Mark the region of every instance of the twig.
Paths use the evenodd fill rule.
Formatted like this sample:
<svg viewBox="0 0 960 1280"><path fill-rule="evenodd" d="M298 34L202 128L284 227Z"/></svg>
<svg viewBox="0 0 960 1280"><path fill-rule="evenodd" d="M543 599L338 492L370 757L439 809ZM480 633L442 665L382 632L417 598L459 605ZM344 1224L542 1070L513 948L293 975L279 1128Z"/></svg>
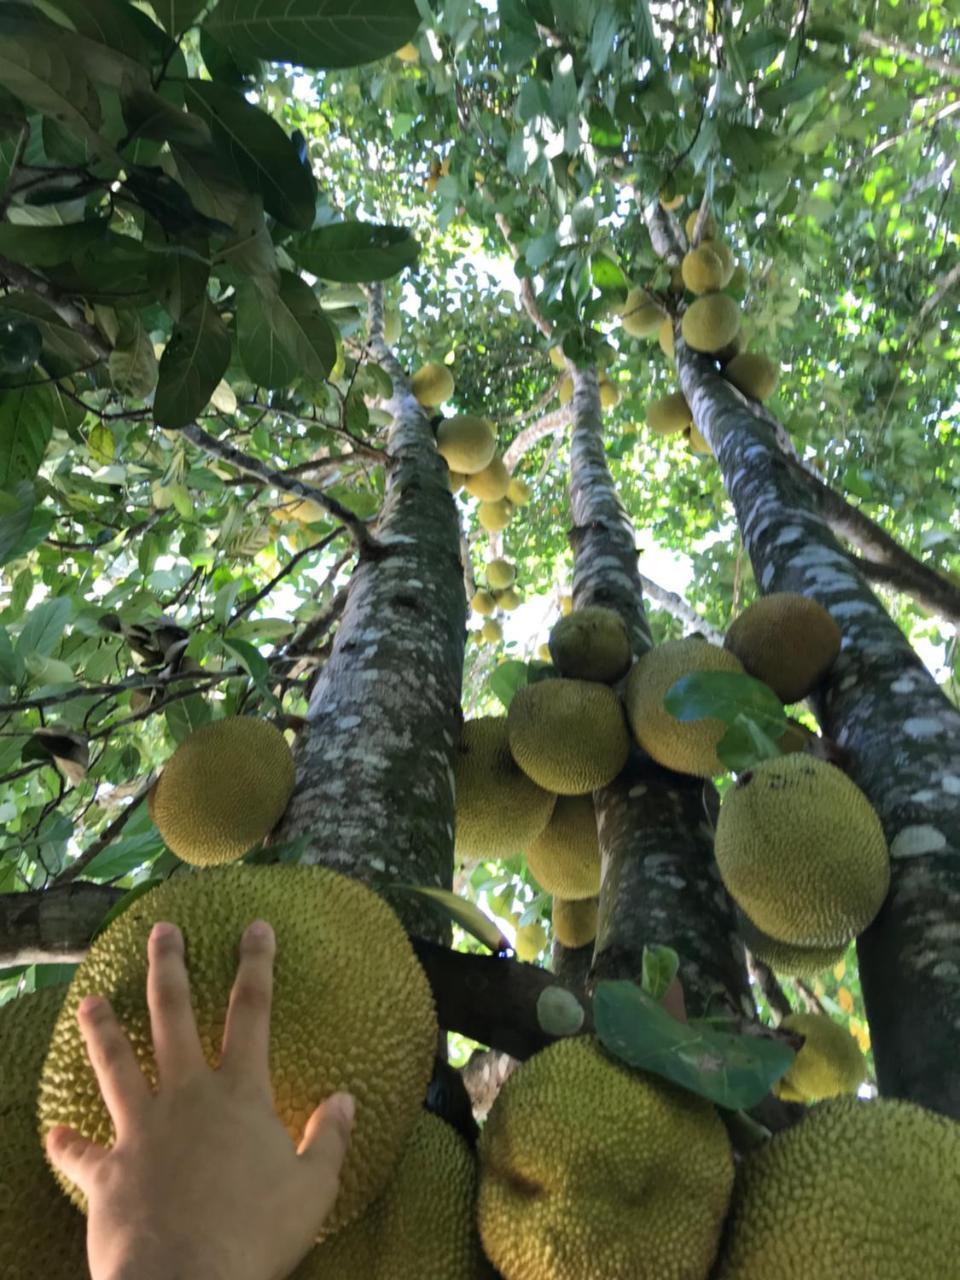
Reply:
<svg viewBox="0 0 960 1280"><path fill-rule="evenodd" d="M50 887L58 887L68 883L77 878L86 867L120 834L131 817L146 797L155 780L152 772L133 797L130 802L96 839L62 872L53 880Z"/></svg>
<svg viewBox="0 0 960 1280"><path fill-rule="evenodd" d="M530 319L543 335L548 338L553 337L554 325L543 316L536 299L530 277L525 277L521 280L520 291L521 301ZM501 232L508 248L515 258L519 256L512 242L509 224L504 214L498 211L495 216L497 225Z"/></svg>
<svg viewBox="0 0 960 1280"><path fill-rule="evenodd" d="M248 613L275 588L278 583L292 572L298 563L307 556L321 551L345 531L342 525L337 527L318 541L297 552L287 563L266 585L237 607L229 620L228 625L232 625Z"/></svg>
<svg viewBox="0 0 960 1280"><path fill-rule="evenodd" d="M41 276L29 269L0 256L0 275L16 287L42 297L56 314L70 327L73 332L85 340L100 360L106 360L111 353L111 348L96 328L88 323L80 309L64 297L58 289Z"/></svg>

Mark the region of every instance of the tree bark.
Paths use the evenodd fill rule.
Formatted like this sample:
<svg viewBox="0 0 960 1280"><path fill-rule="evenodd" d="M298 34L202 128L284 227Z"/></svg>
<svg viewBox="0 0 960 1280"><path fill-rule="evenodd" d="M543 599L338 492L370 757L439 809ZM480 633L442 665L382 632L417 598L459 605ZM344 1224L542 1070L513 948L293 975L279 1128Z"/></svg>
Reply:
<svg viewBox="0 0 960 1280"><path fill-rule="evenodd" d="M91 882L77 881L45 889L0 895L0 968L21 965L78 962L83 956L107 912L125 894L125 890Z"/></svg>
<svg viewBox="0 0 960 1280"><path fill-rule="evenodd" d="M591 982L609 978L640 979L644 945L672 946L680 956L680 978L691 1017L718 1011L718 1004L737 1017L755 1013L748 991L742 946L736 943L734 910L721 885L712 859L712 835L702 803L702 781L661 770L636 751L619 779L594 794L602 858L600 906ZM570 492L574 523L571 539L575 551L574 606L602 605L616 610L625 620L636 657L652 644L644 610L634 533L617 494L605 458L598 384L595 370L574 370L574 425L571 452Z"/></svg>
<svg viewBox="0 0 960 1280"><path fill-rule="evenodd" d="M394 414L387 438L386 496L374 533L376 546L361 553L331 653L313 689L297 760L297 784L276 838L283 841L305 834L310 839L303 861L325 864L374 885L390 899L411 932L432 939L444 935L435 912L414 895L389 895L390 883L449 888L452 884L454 823L453 758L458 733L466 606L458 520L445 464L437 451L428 417L411 392L409 380L382 339L382 302L375 294L371 302L371 350L393 379L394 394L385 406Z"/></svg>
<svg viewBox="0 0 960 1280"><path fill-rule="evenodd" d="M834 538L803 479L778 451L772 430L718 374L712 361L699 357L677 341L679 379L697 425L716 455L762 592L793 591L813 597L828 609L844 635L841 654L813 700L823 731L849 754L849 773L877 810L890 843L892 874L890 893L877 919L858 941L861 980L870 1024L880 1090L960 1118L960 808L960 718Z"/></svg>

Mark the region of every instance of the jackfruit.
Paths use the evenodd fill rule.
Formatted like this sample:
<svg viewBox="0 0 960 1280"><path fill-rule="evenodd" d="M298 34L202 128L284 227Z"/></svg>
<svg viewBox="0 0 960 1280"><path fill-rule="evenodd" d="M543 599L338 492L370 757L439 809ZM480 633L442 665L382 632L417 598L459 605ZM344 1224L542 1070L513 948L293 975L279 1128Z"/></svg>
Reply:
<svg viewBox="0 0 960 1280"><path fill-rule="evenodd" d="M401 335L401 319L400 312L395 308L386 308L384 312L383 337L386 344L391 347L395 346Z"/></svg>
<svg viewBox="0 0 960 1280"><path fill-rule="evenodd" d="M696 299L685 311L681 323L681 331L685 342L695 351L706 353L718 352L734 340L740 327L741 313L737 303L726 294L714 293Z"/></svg>
<svg viewBox="0 0 960 1280"><path fill-rule="evenodd" d="M671 360L675 360L674 318L668 315L660 324L657 335L660 347L665 356Z"/></svg>
<svg viewBox="0 0 960 1280"><path fill-rule="evenodd" d="M327 519L327 514L324 508L317 502L311 499L301 499L285 502L275 509L272 514L279 519L285 521L293 520L303 524L313 524Z"/></svg>
<svg viewBox="0 0 960 1280"><path fill-rule="evenodd" d="M436 363L428 363L414 372L411 378L411 389L418 402L425 407L436 407L450 399L454 393L455 387L454 379L449 369L444 365ZM432 179L435 187L437 179ZM430 178L427 183L429 189Z"/></svg>
<svg viewBox="0 0 960 1280"><path fill-rule="evenodd" d="M522 602L522 596L515 588L509 587L498 593L496 600L498 607L507 612L511 612L517 608Z"/></svg>
<svg viewBox="0 0 960 1280"><path fill-rule="evenodd" d="M462 489L469 476L465 473L453 470L448 470L448 482L451 492L455 494Z"/></svg>
<svg viewBox="0 0 960 1280"><path fill-rule="evenodd" d="M734 356L724 367L723 376L733 385L745 395L762 402L768 399L776 389L779 377L779 367L766 356L758 353L744 352Z"/></svg>
<svg viewBox="0 0 960 1280"><path fill-rule="evenodd" d="M568 594L563 594L560 598L560 608L562 616L568 616L573 610L573 604L572 595Z"/></svg>
<svg viewBox="0 0 960 1280"><path fill-rule="evenodd" d="M674 211L682 205L684 198L682 194L670 194L665 191L660 193L659 197L659 201L662 208L667 211Z"/></svg>
<svg viewBox="0 0 960 1280"><path fill-rule="evenodd" d="M621 324L626 333L635 337L649 337L656 333L664 317L663 309L640 287L630 288L625 302L620 310Z"/></svg>
<svg viewBox="0 0 960 1280"><path fill-rule="evenodd" d="M542 951L546 943L547 933L542 923L536 921L525 925L518 926L515 931L514 951L518 959L526 963L533 963Z"/></svg>
<svg viewBox="0 0 960 1280"><path fill-rule="evenodd" d="M624 767L629 751L629 738L620 701L610 688L598 683L557 678L522 687L513 698L507 716L511 753L524 772L542 787L561 795L581 795L608 784Z"/></svg>
<svg viewBox="0 0 960 1280"><path fill-rule="evenodd" d="M36 1128L35 1108L39 1079L51 1034L67 988L48 987L32 995L20 996L0 1007L0 1061L3 1065L0 1087L0 1275L6 1280L78 1280L86 1274L86 1220L63 1195L48 1167Z"/></svg>
<svg viewBox="0 0 960 1280"><path fill-rule="evenodd" d="M738 293L745 292L749 285L750 281L749 273L746 267L742 263L735 266L729 282L729 288Z"/></svg>
<svg viewBox="0 0 960 1280"><path fill-rule="evenodd" d="M722 270L721 289L726 288L730 282L736 266L732 251L724 241L717 239L701 240L701 248L705 247L712 251L720 260Z"/></svg>
<svg viewBox="0 0 960 1280"><path fill-rule="evenodd" d="M781 1029L803 1035L805 1039L788 1071L774 1086L774 1093L783 1100L809 1103L844 1094L855 1093L866 1078L866 1062L855 1041L848 1031L825 1014L811 1013L794 1013L784 1017L780 1025Z"/></svg>
<svg viewBox="0 0 960 1280"><path fill-rule="evenodd" d="M494 457L496 449L496 437L488 420L474 415L465 414L443 419L437 428L437 448L451 469L471 476L487 467Z"/></svg>
<svg viewBox="0 0 960 1280"><path fill-rule="evenodd" d="M606 408L616 407L621 401L621 392L618 386L605 374L601 374L599 380L599 396L601 407Z"/></svg>
<svg viewBox="0 0 960 1280"><path fill-rule="evenodd" d="M475 592L471 600L471 610L481 616L488 617L494 613L496 608L496 602L490 592L482 589Z"/></svg>
<svg viewBox="0 0 960 1280"><path fill-rule="evenodd" d="M592 605L578 610L559 620L550 631L549 644L552 660L561 676L612 684L627 672L631 662L631 647L625 624L616 610Z"/></svg>
<svg viewBox="0 0 960 1280"><path fill-rule="evenodd" d="M806 697L817 687L841 651L841 632L828 611L817 601L797 593L774 593L755 600L729 627L724 638L724 646L738 658L748 673L767 684L784 703L793 703Z"/></svg>
<svg viewBox="0 0 960 1280"><path fill-rule="evenodd" d="M720 256L706 243L697 248L691 249L684 257L681 265L682 279L687 289L696 294L700 295L714 292L721 288L725 272Z"/></svg>
<svg viewBox="0 0 960 1280"><path fill-rule="evenodd" d="M544 830L553 811L556 797L533 782L517 765L510 751L506 717L482 717L464 722L454 762L456 810L456 853L459 860L474 860L509 857L521 850Z"/></svg>
<svg viewBox="0 0 960 1280"><path fill-rule="evenodd" d="M464 485L468 492L484 501L495 502L506 497L510 482L510 477L501 457L497 456L482 470L469 476Z"/></svg>
<svg viewBox="0 0 960 1280"><path fill-rule="evenodd" d="M713 353L714 357L721 366L725 368L735 357L743 352L745 347L745 338L742 328L737 334L732 341L719 351Z"/></svg>
<svg viewBox="0 0 960 1280"><path fill-rule="evenodd" d="M712 215L708 211L701 231L701 242L715 239L717 231L716 223ZM699 208L691 213L686 220L685 227L687 239L692 241L699 213Z"/></svg>
<svg viewBox="0 0 960 1280"><path fill-rule="evenodd" d="M960 1243L960 1124L946 1117L900 1100L841 1098L817 1105L801 1120L747 1155L739 1170L717 1280L900 1280L925 1280L956 1275Z"/></svg>
<svg viewBox="0 0 960 1280"><path fill-rule="evenodd" d="M586 946L594 941L597 931L599 898L567 900L554 896L552 908L552 921L555 939L562 945L569 949L576 949Z"/></svg>
<svg viewBox="0 0 960 1280"><path fill-rule="evenodd" d="M422 1110L410 1138L383 1194L352 1224L315 1248L292 1275L293 1280L478 1280L483 1259L475 1218L477 1167L472 1151L453 1127L438 1116Z"/></svg>
<svg viewBox="0 0 960 1280"><path fill-rule="evenodd" d="M501 624L497 619L489 618L482 626L480 633L484 642L490 644L497 644L501 642L503 637Z"/></svg>
<svg viewBox="0 0 960 1280"><path fill-rule="evenodd" d="M676 392L647 403L647 424L656 434L666 435L684 430L692 424L692 417L688 403L681 392Z"/></svg>
<svg viewBox="0 0 960 1280"><path fill-rule="evenodd" d="M561 405L567 405L572 401L574 389L572 377L568 374L564 374L558 382L558 397Z"/></svg>
<svg viewBox="0 0 960 1280"><path fill-rule="evenodd" d="M147 936L156 920L176 921L184 935L198 1035L208 1064L218 1065L229 995L235 977L237 944L245 927L256 917L271 921L277 937L269 1053L274 1106L294 1142L299 1143L307 1120L320 1100L343 1088L357 1099L356 1117L335 1208L324 1230L332 1233L360 1214L382 1192L415 1124L431 1074L438 1031L430 988L400 921L385 902L364 885L322 866L236 866L174 877L136 900L96 938L71 982L52 1037L41 1080L38 1112L43 1135L56 1124L69 1124L85 1136L108 1146L114 1141L113 1126L93 1074L76 1019L77 1005L86 994L101 993L111 1002L150 1084L157 1084L146 996ZM82 1204L80 1190L58 1174L71 1199Z"/></svg>
<svg viewBox="0 0 960 1280"><path fill-rule="evenodd" d="M724 1126L711 1104L651 1074L634 1071L605 1054L594 1039L581 1036L558 1040L526 1061L507 1079L490 1111L479 1141L480 1176L477 1218L486 1255L508 1280L705 1280L716 1252L733 1182L733 1158Z"/></svg>
<svg viewBox="0 0 960 1280"><path fill-rule="evenodd" d="M567 365L566 358L560 345L554 345L549 348L548 355L549 359L554 368L560 372L565 372Z"/></svg>
<svg viewBox="0 0 960 1280"><path fill-rule="evenodd" d="M706 439L695 425L691 424L687 431L686 436L689 447L694 454L707 455L712 456L712 449Z"/></svg>
<svg viewBox="0 0 960 1280"><path fill-rule="evenodd" d="M550 820L536 838L526 846L527 864L535 879L546 892L568 900L576 900L597 896L600 889L600 852L593 798L588 796L558 797Z"/></svg>
<svg viewBox="0 0 960 1280"><path fill-rule="evenodd" d="M530 502L532 495L531 485L520 477L512 477L509 482L506 492L506 496L514 506L524 506Z"/></svg>
<svg viewBox="0 0 960 1280"><path fill-rule="evenodd" d="M165 765L147 800L150 814L167 846L185 862L206 867L235 861L268 836L286 809L294 784L294 761L284 735L267 721L249 717L230 717L200 726L180 744Z"/></svg>
<svg viewBox="0 0 960 1280"><path fill-rule="evenodd" d="M665 642L643 654L630 672L624 695L628 720L637 743L659 764L678 772L708 777L726 772L727 768L717 756L716 749L727 730L725 723L713 717L684 722L675 718L663 705L667 692L680 678L693 673L719 671L740 673L742 668L738 660L725 650L696 636Z"/></svg>
<svg viewBox="0 0 960 1280"><path fill-rule="evenodd" d="M487 582L492 589L497 590L506 588L514 583L516 576L516 569L514 565L500 557L487 562L485 569L485 575Z"/></svg>
<svg viewBox="0 0 960 1280"><path fill-rule="evenodd" d="M512 503L505 498L493 502L480 502L477 515L478 521L483 528L490 532L499 532L509 524L514 509Z"/></svg>
<svg viewBox="0 0 960 1280"><path fill-rule="evenodd" d="M774 939L806 947L836 947L861 933L877 915L889 885L889 857L881 822L864 794L840 769L808 754L793 754L763 761L738 777L736 785L725 793L716 827L715 856L724 886L753 924Z"/></svg>
<svg viewBox="0 0 960 1280"><path fill-rule="evenodd" d="M741 912L738 916L738 932L753 955L766 964L777 974L806 978L815 977L844 959L848 944L844 943L830 947L803 947L780 942L768 936L754 926Z"/></svg>

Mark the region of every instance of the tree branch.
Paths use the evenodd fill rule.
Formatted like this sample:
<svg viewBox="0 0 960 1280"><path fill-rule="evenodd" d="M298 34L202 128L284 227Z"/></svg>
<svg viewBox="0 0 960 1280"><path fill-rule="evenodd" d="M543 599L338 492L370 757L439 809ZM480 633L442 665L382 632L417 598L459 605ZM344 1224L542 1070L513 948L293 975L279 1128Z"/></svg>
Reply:
<svg viewBox="0 0 960 1280"><path fill-rule="evenodd" d="M891 36L884 36L870 31L862 31L858 34L857 43L864 47L881 52L891 52L916 62L926 69L949 77L960 78L960 65L954 64L914 49L905 42Z"/></svg>
<svg viewBox="0 0 960 1280"><path fill-rule="evenodd" d="M553 336L554 326L543 315L540 309L529 277L525 277L521 280L520 289L520 295L523 306L532 322L544 336L549 339ZM509 224L505 216L501 212L497 212L495 216L497 225L501 232L508 248L513 255L515 259L519 256L515 247L512 242Z"/></svg>
<svg viewBox="0 0 960 1280"><path fill-rule="evenodd" d="M0 256L0 276L17 288L41 297L70 328L88 344L99 359L105 360L111 355L111 347L95 327L87 322L81 310L45 278L29 269Z"/></svg>
<svg viewBox="0 0 960 1280"><path fill-rule="evenodd" d="M645 596L659 607L663 609L685 625L701 633L713 644L723 644L723 635L695 611L681 596L666 589L641 573L641 579Z"/></svg>
<svg viewBox="0 0 960 1280"><path fill-rule="evenodd" d="M564 405L553 412L545 415L519 432L504 453L503 460L508 472L513 473L524 454L530 450L543 438L566 430L572 423L571 405Z"/></svg>
<svg viewBox="0 0 960 1280"><path fill-rule="evenodd" d="M155 780L152 772L135 793L130 802L97 838L62 872L53 881L51 887L56 888L74 881L85 869L122 831L131 817L146 797Z"/></svg>
<svg viewBox="0 0 960 1280"><path fill-rule="evenodd" d="M82 959L96 931L107 913L127 891L107 885L79 881L42 890L0 894L0 968L29 964L72 963Z"/></svg>
<svg viewBox="0 0 960 1280"><path fill-rule="evenodd" d="M228 625L232 625L245 616L262 600L270 594L280 581L291 573L299 562L309 555L320 552L345 531L342 525L337 527L318 541L297 552L267 584L248 599L239 604L231 617Z"/></svg>

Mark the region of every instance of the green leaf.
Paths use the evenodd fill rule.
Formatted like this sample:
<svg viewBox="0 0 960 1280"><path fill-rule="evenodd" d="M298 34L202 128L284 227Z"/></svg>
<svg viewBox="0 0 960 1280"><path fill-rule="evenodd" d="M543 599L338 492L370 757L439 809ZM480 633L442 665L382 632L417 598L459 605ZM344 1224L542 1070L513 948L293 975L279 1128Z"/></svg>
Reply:
<svg viewBox="0 0 960 1280"><path fill-rule="evenodd" d="M642 961L642 988L653 999L660 1002L679 972L679 956L672 948L661 945L644 946Z"/></svg>
<svg viewBox="0 0 960 1280"><path fill-rule="evenodd" d="M121 107L125 124L132 138L143 138L198 147L209 146L212 140L208 125L197 115L179 109L160 95L148 89L139 86L121 93Z"/></svg>
<svg viewBox="0 0 960 1280"><path fill-rule="evenodd" d="M218 148L247 187L262 197L265 210L283 224L298 230L306 230L312 226L316 203L316 183L311 171L301 162L293 143L281 127L261 109L248 102L242 93L220 83L192 80L185 85L186 103L209 127Z"/></svg>
<svg viewBox="0 0 960 1280"><path fill-rule="evenodd" d="M741 715L747 715L762 724L779 725L781 734L787 725L782 703L768 686L750 676L736 672L711 671L692 673L677 680L666 693L663 706L672 715L684 722L710 717L718 718L728 725L734 724Z"/></svg>
<svg viewBox="0 0 960 1280"><path fill-rule="evenodd" d="M9 488L24 480L32 480L37 473L52 435L53 427L53 414L50 394L46 386L37 386L0 391L0 487Z"/></svg>
<svg viewBox="0 0 960 1280"><path fill-rule="evenodd" d="M203 27L200 32L199 39L200 52L211 79L239 87L263 74L261 60L253 57L236 58L210 33L209 27Z"/></svg>
<svg viewBox="0 0 960 1280"><path fill-rule="evenodd" d="M160 360L158 381L154 404L154 415L159 425L173 429L185 426L203 412L229 364L231 349L230 336L211 299L206 295L199 304L186 313L176 325Z"/></svg>
<svg viewBox="0 0 960 1280"><path fill-rule="evenodd" d="M0 254L16 262L35 267L47 267L54 266L89 248L102 239L108 228L108 219L97 219L60 226L42 227L0 223Z"/></svg>
<svg viewBox="0 0 960 1280"><path fill-rule="evenodd" d="M26 143L29 133L25 116L17 110L7 110L6 105L0 113L0 193L5 191L11 175ZM10 105L12 109L19 106L11 100Z"/></svg>
<svg viewBox="0 0 960 1280"><path fill-rule="evenodd" d="M775 86L762 89L757 93L757 101L764 111L775 112L792 103L801 101L822 88L834 78L834 71L808 62L801 67L796 75Z"/></svg>
<svg viewBox="0 0 960 1280"><path fill-rule="evenodd" d="M604 981L597 985L593 1008L596 1032L606 1050L629 1065L658 1075L723 1107L735 1110L752 1108L766 1097L772 1085L788 1070L795 1056L790 1048L778 1041L757 1036L739 1036L716 1030L703 1022L680 1023L632 981Z"/></svg>
<svg viewBox="0 0 960 1280"><path fill-rule="evenodd" d="M43 338L42 359L58 376L97 364L98 355L85 339L75 333L68 322L64 319L45 301L35 294L23 292L12 292L0 298L0 314L35 323Z"/></svg>
<svg viewBox="0 0 960 1280"><path fill-rule="evenodd" d="M60 596L47 599L31 610L21 630L17 643L17 653L26 661L31 658L45 658L50 656L60 643L65 629L73 614L73 603L70 597Z"/></svg>
<svg viewBox="0 0 960 1280"><path fill-rule="evenodd" d="M259 651L255 646L246 641L227 634L223 637L222 644L237 657L256 685L262 688L266 688L270 673L268 664Z"/></svg>
<svg viewBox="0 0 960 1280"><path fill-rule="evenodd" d="M37 507L35 490L28 481L21 481L12 490L0 489L0 565L24 555L47 536L53 523L52 514Z"/></svg>
<svg viewBox="0 0 960 1280"><path fill-rule="evenodd" d="M504 707L508 710L515 694L528 683L528 664L518 660L508 660L499 664L490 675L488 682L489 689L497 697Z"/></svg>
<svg viewBox="0 0 960 1280"><path fill-rule="evenodd" d="M501 952L510 946L509 940L502 934L497 924L472 902L451 891L432 887L397 884L390 884L389 890L416 894L426 899L462 928L494 952Z"/></svg>
<svg viewBox="0 0 960 1280"><path fill-rule="evenodd" d="M774 729L766 722L762 725L748 715L741 715L735 723L729 727L717 747L718 757L728 769L738 773L750 768L765 759L777 758L783 754L778 744L786 718L778 729Z"/></svg>
<svg viewBox="0 0 960 1280"><path fill-rule="evenodd" d="M178 36L192 26L197 18L208 4L210 0L153 0L152 6L159 20L171 35Z"/></svg>
<svg viewBox="0 0 960 1280"><path fill-rule="evenodd" d="M139 313L134 313L134 319L129 332L123 335L122 345L117 345L111 353L108 362L108 369L113 384L123 395L142 400L154 391L158 380L158 365L152 341Z"/></svg>
<svg viewBox="0 0 960 1280"><path fill-rule="evenodd" d="M12 686L18 683L23 677L23 663L19 654L15 652L10 636L5 628L0 628L0 684L7 686Z"/></svg>
<svg viewBox="0 0 960 1280"><path fill-rule="evenodd" d="M357 66L383 57L412 40L421 21L415 0L270 0L221 0L205 25L235 56L251 56L322 69Z"/></svg>
<svg viewBox="0 0 960 1280"><path fill-rule="evenodd" d="M265 299L269 298L270 315L280 341L292 355L298 371L315 380L325 379L337 361L337 335L323 311L314 290L301 278L292 272L282 271L280 275L276 299L271 299L265 283Z"/></svg>
<svg viewBox="0 0 960 1280"><path fill-rule="evenodd" d="M200 694L193 694L169 705L163 712L167 727L177 746L196 729L212 720L212 709Z"/></svg>
<svg viewBox="0 0 960 1280"><path fill-rule="evenodd" d="M420 244L408 229L397 226L354 222L345 222L320 228L297 238L287 247L296 262L318 277L343 282L360 282L382 280L394 275L417 260Z"/></svg>
<svg viewBox="0 0 960 1280"><path fill-rule="evenodd" d="M110 908L97 928L94 938L98 937L115 920L121 915L138 899L165 881L166 876L153 876L134 886Z"/></svg>
<svg viewBox="0 0 960 1280"><path fill-rule="evenodd" d="M65 16L77 32L84 36L121 52L130 58L147 63L152 52L155 58L162 46L170 43L145 15L135 11L122 0L46 0L46 4ZM160 41L149 38L147 33L152 27Z"/></svg>

